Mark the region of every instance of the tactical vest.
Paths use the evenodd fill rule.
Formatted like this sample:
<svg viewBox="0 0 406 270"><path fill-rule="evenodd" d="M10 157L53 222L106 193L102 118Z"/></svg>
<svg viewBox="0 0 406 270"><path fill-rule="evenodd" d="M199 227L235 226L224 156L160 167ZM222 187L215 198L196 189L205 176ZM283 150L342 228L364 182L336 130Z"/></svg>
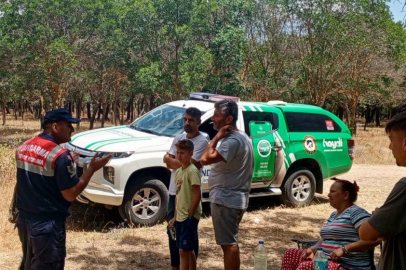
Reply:
<svg viewBox="0 0 406 270"><path fill-rule="evenodd" d="M59 156L68 151L54 142L37 136L27 141L18 147L16 154L17 168L33 173L48 177L52 177L55 175L54 164L56 160Z"/></svg>

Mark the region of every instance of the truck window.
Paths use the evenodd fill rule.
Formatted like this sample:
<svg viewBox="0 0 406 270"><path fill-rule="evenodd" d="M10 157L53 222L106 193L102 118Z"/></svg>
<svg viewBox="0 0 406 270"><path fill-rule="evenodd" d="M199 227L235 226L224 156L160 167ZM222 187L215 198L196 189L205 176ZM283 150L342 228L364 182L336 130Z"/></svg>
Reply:
<svg viewBox="0 0 406 270"><path fill-rule="evenodd" d="M329 116L321 114L316 114L297 112L299 113L293 112L286 112L285 115L289 132L341 132L341 127L333 120Z"/></svg>
<svg viewBox="0 0 406 270"><path fill-rule="evenodd" d="M272 127L273 131L274 130L278 129L279 123L277 114L269 112L257 112L243 111L244 122L244 126L246 134L250 137L250 133L249 126L250 121L266 121L271 123Z"/></svg>
<svg viewBox="0 0 406 270"><path fill-rule="evenodd" d="M217 129L216 131L213 127L213 121L210 119L209 119L199 125L199 131L201 131L208 134L210 138L211 141L217 133Z"/></svg>

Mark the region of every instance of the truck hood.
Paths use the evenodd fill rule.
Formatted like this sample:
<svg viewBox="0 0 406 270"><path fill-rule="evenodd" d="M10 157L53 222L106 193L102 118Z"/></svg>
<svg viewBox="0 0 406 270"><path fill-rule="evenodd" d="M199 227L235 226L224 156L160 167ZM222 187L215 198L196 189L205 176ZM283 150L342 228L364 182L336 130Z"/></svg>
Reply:
<svg viewBox="0 0 406 270"><path fill-rule="evenodd" d="M114 127L104 128L82 132L73 136L70 143L74 146L93 151L108 152L126 152L130 151L139 152L144 152L141 150L152 151L167 151L168 146L166 145L174 138L163 136L159 136L135 130L126 126L116 126Z"/></svg>

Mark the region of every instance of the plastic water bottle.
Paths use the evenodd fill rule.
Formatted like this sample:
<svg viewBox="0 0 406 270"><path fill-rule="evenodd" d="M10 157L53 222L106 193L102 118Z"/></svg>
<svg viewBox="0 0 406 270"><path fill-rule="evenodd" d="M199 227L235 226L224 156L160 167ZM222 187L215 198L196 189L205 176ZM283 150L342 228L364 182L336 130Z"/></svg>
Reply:
<svg viewBox="0 0 406 270"><path fill-rule="evenodd" d="M258 245L255 250L254 257L254 270L266 270L267 268L267 251L264 245L264 241L262 240L260 240Z"/></svg>
<svg viewBox="0 0 406 270"><path fill-rule="evenodd" d="M314 270L328 270L328 259L326 255L324 253L322 248L320 247L319 246L315 255L314 262Z"/></svg>

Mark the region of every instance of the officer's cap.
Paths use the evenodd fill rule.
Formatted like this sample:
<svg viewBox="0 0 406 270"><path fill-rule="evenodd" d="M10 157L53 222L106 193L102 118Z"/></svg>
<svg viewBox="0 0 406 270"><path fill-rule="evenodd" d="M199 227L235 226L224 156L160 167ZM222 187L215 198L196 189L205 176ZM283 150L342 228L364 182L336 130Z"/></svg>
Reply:
<svg viewBox="0 0 406 270"><path fill-rule="evenodd" d="M60 109L57 109L46 112L45 116L42 122L42 127L49 123L53 123L61 121L65 121L73 123L78 123L82 120L72 117L72 116L67 110L63 108L58 108Z"/></svg>

